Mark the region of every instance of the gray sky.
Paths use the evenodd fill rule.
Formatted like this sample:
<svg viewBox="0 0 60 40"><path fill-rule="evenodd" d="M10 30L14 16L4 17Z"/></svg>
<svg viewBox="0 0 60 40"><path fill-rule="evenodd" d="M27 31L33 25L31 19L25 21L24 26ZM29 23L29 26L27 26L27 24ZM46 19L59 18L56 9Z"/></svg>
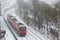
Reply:
<svg viewBox="0 0 60 40"><path fill-rule="evenodd" d="M53 4L57 2L58 1L60 0L41 0L39 1L44 1L49 4ZM31 0L30 1L28 0L24 0L24 1L29 3Z"/></svg>
<svg viewBox="0 0 60 40"><path fill-rule="evenodd" d="M3 2L5 8L5 6L10 6L14 4L14 2L15 4L17 0L0 0L1 1ZM41 0L39 1L44 1L49 4L53 4L57 2L59 0ZM25 2L30 3L31 3L31 0L24 0Z"/></svg>
<svg viewBox="0 0 60 40"><path fill-rule="evenodd" d="M44 1L49 4L53 4L57 2L58 1L60 0L42 0L40 1Z"/></svg>

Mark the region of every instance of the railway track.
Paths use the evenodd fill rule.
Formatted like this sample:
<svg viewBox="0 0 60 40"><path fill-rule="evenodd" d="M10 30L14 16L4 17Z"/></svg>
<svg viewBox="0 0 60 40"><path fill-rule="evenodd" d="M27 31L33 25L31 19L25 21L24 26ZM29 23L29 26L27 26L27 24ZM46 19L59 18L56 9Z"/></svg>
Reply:
<svg viewBox="0 0 60 40"><path fill-rule="evenodd" d="M26 25L26 23L24 23L24 21L21 20L21 19L19 19L19 17L15 17L20 21L27 27L27 29L33 34L39 38L40 38L40 40L50 40L50 39L41 34L32 28L30 28L29 26ZM32 31L31 29L33 29ZM39 35L38 34L39 34ZM40 35L40 36L39 36Z"/></svg>
<svg viewBox="0 0 60 40"><path fill-rule="evenodd" d="M25 40L30 40L32 36L32 39L37 40L39 40L30 33L28 31L26 36L25 34L25 37L21 37L12 29L12 27L9 29L14 31L11 32L13 32L16 38L16 39L20 40L18 39ZM6 23L10 26L12 26L8 23ZM29 36L28 37L28 35L29 35Z"/></svg>
<svg viewBox="0 0 60 40"><path fill-rule="evenodd" d="M15 36L17 40L27 40L27 38L26 37L22 37L17 34L15 30L14 32L14 30L8 22L6 23L8 24L10 29L11 29Z"/></svg>
<svg viewBox="0 0 60 40"><path fill-rule="evenodd" d="M33 38L34 36L34 40L38 40L36 37L29 32L28 32Z"/></svg>
<svg viewBox="0 0 60 40"><path fill-rule="evenodd" d="M35 39L36 40L42 40L42 39L29 31L28 31Z"/></svg>
<svg viewBox="0 0 60 40"><path fill-rule="evenodd" d="M17 40L17 39L13 32L10 28L7 22L4 17L3 18L9 29L13 35L16 40Z"/></svg>
<svg viewBox="0 0 60 40"><path fill-rule="evenodd" d="M36 36L42 40L50 40L47 37L45 37L42 34L43 38L41 37L41 35L38 33L35 32L35 30L32 31L32 30L31 30L28 28L30 32L32 32ZM34 32L33 32L34 31ZM39 35L38 35L39 34ZM40 36L39 35L40 35Z"/></svg>
<svg viewBox="0 0 60 40"><path fill-rule="evenodd" d="M24 36L26 37L22 37L17 34L15 30L14 32L15 28L14 30L11 25L4 19L5 20L7 25L11 31L16 40L44 40L39 36L28 28L27 29L27 34Z"/></svg>

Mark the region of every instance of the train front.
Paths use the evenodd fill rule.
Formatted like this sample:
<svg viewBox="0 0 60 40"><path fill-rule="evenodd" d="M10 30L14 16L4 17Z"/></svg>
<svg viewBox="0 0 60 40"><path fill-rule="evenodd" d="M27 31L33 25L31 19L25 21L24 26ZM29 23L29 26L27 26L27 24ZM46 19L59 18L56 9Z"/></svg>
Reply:
<svg viewBox="0 0 60 40"><path fill-rule="evenodd" d="M25 26L24 25L20 25L19 29L20 31L20 35L25 36L27 31Z"/></svg>

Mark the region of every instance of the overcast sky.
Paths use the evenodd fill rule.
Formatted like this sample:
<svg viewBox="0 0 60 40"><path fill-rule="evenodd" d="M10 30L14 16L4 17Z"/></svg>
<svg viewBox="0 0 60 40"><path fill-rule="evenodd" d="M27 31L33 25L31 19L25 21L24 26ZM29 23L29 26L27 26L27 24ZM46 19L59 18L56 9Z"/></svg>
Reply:
<svg viewBox="0 0 60 40"><path fill-rule="evenodd" d="M40 1L44 1L49 4L53 4L57 2L58 1L60 0L42 0Z"/></svg>
<svg viewBox="0 0 60 40"><path fill-rule="evenodd" d="M57 2L58 1L60 0L41 0L39 1L44 1L49 4L53 4ZM30 1L28 0L24 0L24 1L29 3L31 0Z"/></svg>
<svg viewBox="0 0 60 40"><path fill-rule="evenodd" d="M17 0L2 0L4 1L0 0L0 3L2 1L4 5L5 6L3 7L8 6L15 4ZM44 1L49 4L53 4L57 2L59 0L41 0L39 1ZM31 3L31 0L23 0L27 3Z"/></svg>

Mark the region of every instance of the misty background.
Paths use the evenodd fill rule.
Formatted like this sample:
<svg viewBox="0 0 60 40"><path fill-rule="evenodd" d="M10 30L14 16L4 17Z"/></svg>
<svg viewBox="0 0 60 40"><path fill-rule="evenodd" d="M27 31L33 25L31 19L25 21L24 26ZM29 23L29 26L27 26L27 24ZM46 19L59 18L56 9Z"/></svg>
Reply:
<svg viewBox="0 0 60 40"><path fill-rule="evenodd" d="M2 15L5 15L7 11L11 9L12 8L16 9L14 10L15 14L19 16L20 18L21 19L28 25L35 29L36 30L44 35L47 35L45 36L51 38L51 35L53 40L54 40L58 39L56 40L60 39L59 36L60 38L60 0L0 0L0 1L2 4Z"/></svg>

